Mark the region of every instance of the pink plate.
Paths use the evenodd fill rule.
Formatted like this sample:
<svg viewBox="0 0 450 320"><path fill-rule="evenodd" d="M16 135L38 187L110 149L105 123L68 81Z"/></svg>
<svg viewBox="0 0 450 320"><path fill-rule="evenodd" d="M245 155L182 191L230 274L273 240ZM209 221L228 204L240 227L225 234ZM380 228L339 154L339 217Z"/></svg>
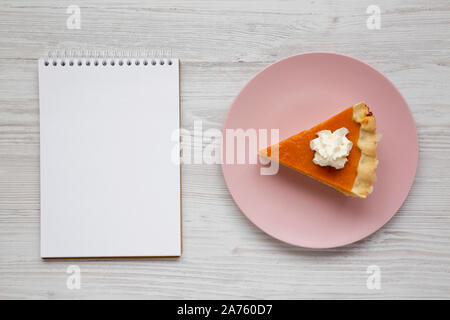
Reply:
<svg viewBox="0 0 450 320"><path fill-rule="evenodd" d="M260 164L223 164L222 169L226 183L235 201L244 214L258 227L275 238L294 245L313 248L327 248L345 245L359 240L373 233L385 224L398 210L406 198L414 179L418 160L418 139L414 120L405 100L391 82L379 72L363 62L347 56L331 53L308 53L289 57L269 66L253 78L243 89L232 104L224 125L224 138L226 129L279 129L280 139L284 139L304 129L309 128L357 102L365 101L377 118L377 131L383 135L378 148L379 165L377 171L378 180L374 186L374 191L366 200L348 197L317 181L282 166L276 175L260 175ZM227 146L224 139L224 153Z"/></svg>

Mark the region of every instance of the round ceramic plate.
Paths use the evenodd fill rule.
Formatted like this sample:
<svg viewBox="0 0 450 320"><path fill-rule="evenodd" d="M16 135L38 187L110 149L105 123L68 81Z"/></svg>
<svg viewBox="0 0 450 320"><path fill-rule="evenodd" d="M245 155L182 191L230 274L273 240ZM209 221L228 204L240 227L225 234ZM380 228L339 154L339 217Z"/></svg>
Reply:
<svg viewBox="0 0 450 320"><path fill-rule="evenodd" d="M413 182L418 162L418 141L415 123L405 100L391 82L379 72L365 63L347 56L331 53L308 53L289 57L271 65L258 74L246 85L233 102L224 125L224 138L226 129L279 129L279 136L281 140L324 121L347 107L362 101L366 102L377 119L377 131L383 136L378 146L379 167L373 193L366 199L348 197L323 184L283 166L276 175L260 175L260 164L234 164L222 164L223 174L229 190L240 209L256 226L275 238L294 245L313 248L327 248L345 245L359 240L371 234L383 226L398 210L406 198ZM224 139L224 153L228 140Z"/></svg>

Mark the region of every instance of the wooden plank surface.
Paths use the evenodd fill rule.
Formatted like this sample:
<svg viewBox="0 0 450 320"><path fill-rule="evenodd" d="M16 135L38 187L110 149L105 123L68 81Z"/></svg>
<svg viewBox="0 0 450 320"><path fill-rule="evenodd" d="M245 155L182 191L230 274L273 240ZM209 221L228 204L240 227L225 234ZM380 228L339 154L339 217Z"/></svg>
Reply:
<svg viewBox="0 0 450 320"><path fill-rule="evenodd" d="M381 30L368 30L366 24L368 3L359 1L240 1L77 1L22 1L2 0L0 11L0 298L334 298L450 298L450 37L450 3L446 0L385 0L374 3L381 8ZM221 127L230 104L243 85L268 64L287 56L308 51L336 51L364 60L385 74L400 90L408 102L416 121L420 143L419 169L410 195L395 217L383 228L368 238L346 247L326 250L312 250L292 247L271 238L252 225L239 211L226 189L219 165L183 165L183 256L179 259L100 261L42 261L39 257L39 125L37 58L56 48L129 49L167 49L182 60L181 95L183 128L192 129L195 120L203 120L204 129ZM73 3L81 7L81 30L68 30L66 8ZM368 265L378 265L381 270L381 290L369 290L366 286ZM81 268L81 290L69 290L66 285L68 266L74 264Z"/></svg>

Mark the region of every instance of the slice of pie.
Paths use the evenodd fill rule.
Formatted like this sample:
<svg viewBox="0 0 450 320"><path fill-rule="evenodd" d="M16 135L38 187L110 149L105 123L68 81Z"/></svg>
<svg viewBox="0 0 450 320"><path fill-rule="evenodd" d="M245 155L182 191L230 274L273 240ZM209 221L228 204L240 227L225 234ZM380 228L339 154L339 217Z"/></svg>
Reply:
<svg viewBox="0 0 450 320"><path fill-rule="evenodd" d="M303 131L265 149L259 151L259 155L270 159L324 183L347 195L364 198L372 192L373 184L376 180L376 169L378 164L377 151L378 136L376 132L376 120L366 104L362 102L344 110L338 114L308 130Z"/></svg>

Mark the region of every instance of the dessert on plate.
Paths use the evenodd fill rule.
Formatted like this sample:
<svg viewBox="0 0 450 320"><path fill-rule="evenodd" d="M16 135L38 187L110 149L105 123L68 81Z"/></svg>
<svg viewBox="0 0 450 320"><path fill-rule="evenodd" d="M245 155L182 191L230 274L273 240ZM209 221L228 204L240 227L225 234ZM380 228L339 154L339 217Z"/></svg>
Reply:
<svg viewBox="0 0 450 320"><path fill-rule="evenodd" d="M308 130L302 131L276 144L259 151L259 155L270 159L324 183L347 195L361 198L365 198L373 191L373 184L376 180L376 169L378 164L377 155L377 145L379 138L376 131L376 119L365 103L361 102L345 110Z"/></svg>

